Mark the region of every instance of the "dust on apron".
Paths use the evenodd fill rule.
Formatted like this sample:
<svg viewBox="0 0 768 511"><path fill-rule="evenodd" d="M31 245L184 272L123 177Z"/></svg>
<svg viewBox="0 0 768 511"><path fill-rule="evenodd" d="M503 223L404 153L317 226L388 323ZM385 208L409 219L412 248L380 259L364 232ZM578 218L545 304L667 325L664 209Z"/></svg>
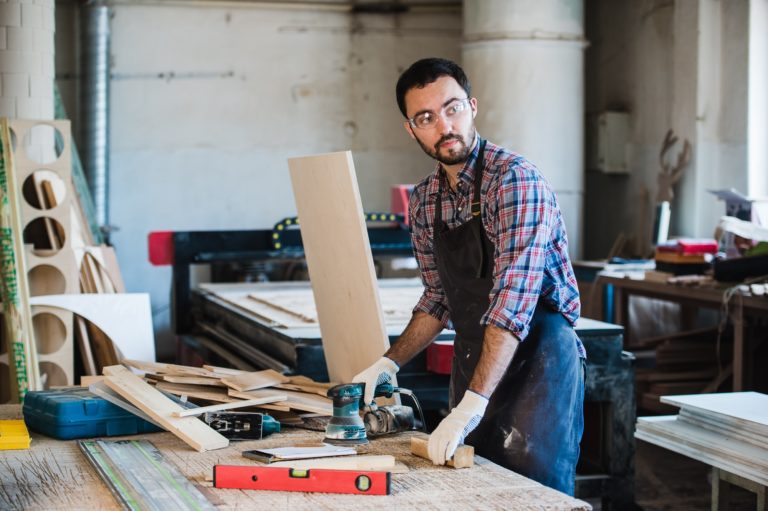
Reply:
<svg viewBox="0 0 768 511"><path fill-rule="evenodd" d="M475 447L477 454L548 486L572 495L583 422L584 368L578 354L576 335L570 323L560 314L540 300L532 318L528 337L520 344L511 364L491 397L483 419L464 442ZM442 176L435 206L433 245L438 273L447 299L447 306L456 332L453 363L449 394L451 409L460 401L468 387L481 353L485 328L479 321L490 305L490 293L493 287L494 245L488 238L483 227L480 200L486 140L478 138L479 148L474 168L474 186L470 221L450 230L442 218L442 196L444 176Z"/></svg>

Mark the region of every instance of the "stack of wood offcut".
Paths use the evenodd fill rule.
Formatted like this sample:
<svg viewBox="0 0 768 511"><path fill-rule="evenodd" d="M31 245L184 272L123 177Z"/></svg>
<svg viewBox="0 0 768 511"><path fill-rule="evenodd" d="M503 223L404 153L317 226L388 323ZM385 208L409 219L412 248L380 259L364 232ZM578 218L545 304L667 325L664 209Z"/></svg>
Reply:
<svg viewBox="0 0 768 511"><path fill-rule="evenodd" d="M768 485L768 395L752 392L670 396L663 396L660 401L681 409L678 415L654 417L640 417L637 424L636 437L706 463L763 485Z"/></svg>
<svg viewBox="0 0 768 511"><path fill-rule="evenodd" d="M306 419L321 416L331 416L333 409L331 399L326 396L327 391L334 383L321 383L304 376L287 376L270 369L252 372L206 365L197 367L131 360L123 360L124 365L143 372L145 381L159 390L172 394L185 397L196 404L214 406L219 410L247 407L268 413L285 425L303 425Z"/></svg>

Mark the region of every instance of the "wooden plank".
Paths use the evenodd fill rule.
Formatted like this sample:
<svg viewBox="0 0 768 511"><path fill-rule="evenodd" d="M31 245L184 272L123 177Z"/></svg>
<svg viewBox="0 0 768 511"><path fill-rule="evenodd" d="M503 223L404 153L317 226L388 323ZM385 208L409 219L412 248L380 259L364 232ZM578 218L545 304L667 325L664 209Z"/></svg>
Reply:
<svg viewBox="0 0 768 511"><path fill-rule="evenodd" d="M0 133L2 152L0 163L0 233L3 249L0 253L0 264L2 271L0 290L3 306L5 335L9 356L9 366L11 378L11 400L19 403L29 390L41 390L37 360L37 353L34 340L27 277L27 269L24 257L21 216L18 200L18 194L8 120L3 118Z"/></svg>
<svg viewBox="0 0 768 511"><path fill-rule="evenodd" d="M252 372L231 376L227 376L221 379L222 383L238 391L246 391L269 387L282 383L288 382L291 379L271 369L267 369L260 371Z"/></svg>
<svg viewBox="0 0 768 511"><path fill-rule="evenodd" d="M390 347L385 327L365 220L350 151L315 156L288 159L290 174L300 222L301 233L321 330L328 373L331 381L350 382L353 376L376 361Z"/></svg>
<svg viewBox="0 0 768 511"><path fill-rule="evenodd" d="M739 424L755 432L768 436L768 395L755 392L735 392L731 393L701 394L670 396L662 396L661 401L668 404L694 410Z"/></svg>
<svg viewBox="0 0 768 511"><path fill-rule="evenodd" d="M174 383L178 383L192 385L206 385L220 387L227 387L219 378L215 377L193 376L160 374L156 375L149 373L146 374L156 380Z"/></svg>
<svg viewBox="0 0 768 511"><path fill-rule="evenodd" d="M286 467L303 470L308 469L362 470L371 471L385 471L393 473L404 473L410 471L403 463L397 463L395 457L390 455L358 455L356 456L351 456L331 458L323 458L299 460L289 460L270 463L269 467Z"/></svg>
<svg viewBox="0 0 768 511"><path fill-rule="evenodd" d="M237 375L242 374L248 372L243 370L232 368L227 368L209 365L203 365L202 367L207 370L217 374L224 375Z"/></svg>
<svg viewBox="0 0 768 511"><path fill-rule="evenodd" d="M93 384L97 382L103 381L105 377L102 375L86 375L82 376L81 375L80 384L81 387L88 387Z"/></svg>
<svg viewBox="0 0 768 511"><path fill-rule="evenodd" d="M172 414L176 417L184 417L197 416L205 413L248 407L252 407L260 405L272 403L285 400L286 396L277 394L276 395L257 399L245 400L188 409L180 412L175 412Z"/></svg>
<svg viewBox="0 0 768 511"><path fill-rule="evenodd" d="M159 381L155 385L156 388L170 393L176 395L222 403L227 403L241 400L229 396L223 387L208 386L183 384Z"/></svg>
<svg viewBox="0 0 768 511"><path fill-rule="evenodd" d="M216 377L216 374L204 368L172 364L126 359L121 362L127 366L132 367L141 371L150 372L158 374L163 374L183 376L193 376Z"/></svg>
<svg viewBox="0 0 768 511"><path fill-rule="evenodd" d="M461 444L457 448L452 458L446 461L445 465L455 468L471 468L474 464L474 449L472 446ZM411 437L411 453L422 458L429 459L428 448L428 438L420 437Z"/></svg>
<svg viewBox="0 0 768 511"><path fill-rule="evenodd" d="M278 402L273 404L280 405L284 405L296 410L301 410L328 416L332 415L333 410L332 401L328 398L323 398L317 395L285 390L278 391L284 394L288 397L285 401ZM269 394L269 391L263 390L258 390L243 392L230 389L228 394L231 396L247 399L259 398Z"/></svg>
<svg viewBox="0 0 768 511"><path fill-rule="evenodd" d="M659 417L642 417L638 419L635 437L722 469L768 486L768 451L756 448L752 445L718 433L705 430L676 420L676 416L663 416Z"/></svg>
<svg viewBox="0 0 768 511"><path fill-rule="evenodd" d="M184 409L142 380L128 369L123 366L110 366L104 368L104 373L107 377L104 382L116 392L146 413L169 431L200 452L227 447L229 443L227 439L196 418L190 417L180 418L172 417L173 413Z"/></svg>

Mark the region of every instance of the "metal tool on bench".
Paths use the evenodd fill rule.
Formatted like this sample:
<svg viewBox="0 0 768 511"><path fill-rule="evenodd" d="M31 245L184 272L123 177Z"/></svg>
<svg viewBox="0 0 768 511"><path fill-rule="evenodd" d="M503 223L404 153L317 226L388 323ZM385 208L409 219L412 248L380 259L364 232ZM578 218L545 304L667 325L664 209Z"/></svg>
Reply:
<svg viewBox="0 0 768 511"><path fill-rule="evenodd" d="M410 390L396 387L388 383L378 385L374 393L374 397L391 397L395 393L410 396L419 412L421 423L416 420L412 407L397 405L375 406L375 404L362 407L362 418L361 414L361 405L364 394L364 383L350 383L337 385L329 389L327 394L333 401L333 415L326 429L325 442L338 445L366 444L368 436L374 437L394 433L419 429L424 422L423 414L419 403L415 396Z"/></svg>
<svg viewBox="0 0 768 511"><path fill-rule="evenodd" d="M280 432L281 427L279 422L269 415L257 412L207 412L200 418L213 429L221 434L225 437L231 440L255 440L263 438L273 433Z"/></svg>

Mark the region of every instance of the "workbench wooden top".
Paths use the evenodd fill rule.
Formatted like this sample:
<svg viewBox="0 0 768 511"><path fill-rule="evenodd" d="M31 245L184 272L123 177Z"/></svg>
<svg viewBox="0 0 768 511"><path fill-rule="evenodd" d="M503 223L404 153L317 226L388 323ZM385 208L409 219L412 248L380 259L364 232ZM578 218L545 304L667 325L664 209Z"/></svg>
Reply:
<svg viewBox="0 0 768 511"><path fill-rule="evenodd" d="M590 505L544 486L476 455L476 466L470 469L455 469L435 466L410 454L410 433L375 439L359 449L359 454L389 454L408 467L409 472L392 474L392 496L369 496L242 490L214 489L210 481L214 464L259 465L241 456L241 450L278 447L321 442L324 435L320 432L286 428L283 432L259 441L232 442L228 448L198 454L168 432L132 436L149 440L194 483L199 486L212 503L221 509L248 509L334 511L374 509L462 510L466 509L531 510L591 510ZM107 487L79 450L76 441L61 441L33 433L31 449L0 452L0 509L121 509ZM19 405L0 405L0 419L21 418Z"/></svg>

